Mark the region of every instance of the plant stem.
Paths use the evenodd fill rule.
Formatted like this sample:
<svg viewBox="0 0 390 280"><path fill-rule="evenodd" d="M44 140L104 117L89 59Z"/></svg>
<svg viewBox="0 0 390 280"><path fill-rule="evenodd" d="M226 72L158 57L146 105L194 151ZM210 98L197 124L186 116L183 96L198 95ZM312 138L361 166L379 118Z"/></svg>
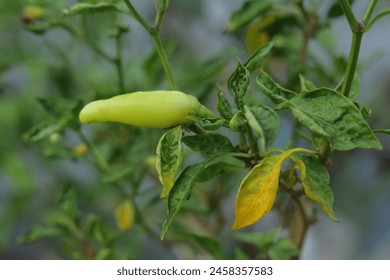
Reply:
<svg viewBox="0 0 390 280"><path fill-rule="evenodd" d="M152 29L146 21L138 12L133 5L129 0L124 0L125 5L128 7L130 11L133 16L142 26L149 34L153 33L153 31Z"/></svg>
<svg viewBox="0 0 390 280"><path fill-rule="evenodd" d="M350 92L351 87L354 77L358 60L363 33L364 32L355 32L357 33L353 33L351 46L347 67L346 72L341 91L344 96L348 97Z"/></svg>
<svg viewBox="0 0 390 280"><path fill-rule="evenodd" d="M173 77L173 76L164 47L162 43L160 38L159 33L153 33L152 35L152 39L155 47L158 54L163 67L166 75L169 81L171 89L173 90L177 90L179 88L178 87Z"/></svg>
<svg viewBox="0 0 390 280"><path fill-rule="evenodd" d="M121 41L122 34L120 33L115 37L116 41L116 53L114 61L115 66L117 71L118 77L119 89L121 93L125 92L124 77L123 69L122 54L122 39Z"/></svg>
<svg viewBox="0 0 390 280"><path fill-rule="evenodd" d="M165 0L162 6L157 7L158 9L155 24L152 28L140 14L139 14L135 8L129 0L124 0L124 2L134 17L149 34L151 37L157 53L159 57L166 75L169 81L172 90L177 90L178 88L176 83L173 77L171 69L164 47L162 43L159 35L162 22L168 2Z"/></svg>
<svg viewBox="0 0 390 280"><path fill-rule="evenodd" d="M369 25L368 24L370 20L375 7L377 3L377 0L371 0L371 1L369 5L363 18L363 22L365 25Z"/></svg>
<svg viewBox="0 0 390 280"><path fill-rule="evenodd" d="M108 163L106 161L99 151L98 150L85 136L81 131L78 131L79 136L82 140L88 147L91 151L96 161L98 169L104 173L105 173L108 171L109 167Z"/></svg>
<svg viewBox="0 0 390 280"><path fill-rule="evenodd" d="M358 22L352 9L350 5L348 0L338 0L340 6L347 19L351 29L354 33L354 30L358 24Z"/></svg>

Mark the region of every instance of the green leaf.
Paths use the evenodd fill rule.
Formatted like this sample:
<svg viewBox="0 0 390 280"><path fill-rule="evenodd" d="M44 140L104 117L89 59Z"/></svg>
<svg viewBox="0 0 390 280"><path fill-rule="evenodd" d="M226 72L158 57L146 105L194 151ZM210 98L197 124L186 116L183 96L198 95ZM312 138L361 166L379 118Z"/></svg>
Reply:
<svg viewBox="0 0 390 280"><path fill-rule="evenodd" d="M250 258L243 250L238 247L234 249L234 260L250 260Z"/></svg>
<svg viewBox="0 0 390 280"><path fill-rule="evenodd" d="M231 152L235 150L229 138L220 134L214 134L211 133L207 134L203 134L183 137L182 141L189 147L194 151L199 153L208 158L213 156L217 154L221 154Z"/></svg>
<svg viewBox="0 0 390 280"><path fill-rule="evenodd" d="M243 6L237 11L233 13L227 25L225 30L228 32L232 32L245 25L257 17L263 15L271 8L272 4L267 1L257 1L252 0L245 2Z"/></svg>
<svg viewBox="0 0 390 280"><path fill-rule="evenodd" d="M236 230L240 228L248 226L256 222L269 212L273 205L277 192L281 167L284 160L294 153L299 152L307 152L312 153L312 151L299 148L295 148L284 152L278 155L267 157L263 159L260 163L253 168L243 180L238 191L236 201L236 210L235 221L232 227L232 230Z"/></svg>
<svg viewBox="0 0 390 280"><path fill-rule="evenodd" d="M264 148L269 147L273 143L277 136L279 131L280 125L279 117L273 109L269 107L262 105L258 105L254 107L247 108L246 115L249 109L251 113L255 119L250 121L247 116L248 123L251 127L257 134L261 141L265 141ZM261 140L261 137L264 137L264 140ZM261 128L261 131L256 131Z"/></svg>
<svg viewBox="0 0 390 280"><path fill-rule="evenodd" d="M221 89L218 88L217 91L218 101L217 108L222 117L223 117L228 120L230 120L233 116L233 112L232 108L229 103Z"/></svg>
<svg viewBox="0 0 390 280"><path fill-rule="evenodd" d="M82 14L87 14L100 12L115 11L120 11L116 5L108 2L100 2L95 4L89 3L79 3L73 6L69 9L64 9L62 13L66 16L72 16Z"/></svg>
<svg viewBox="0 0 390 280"><path fill-rule="evenodd" d="M238 109L242 109L244 104L243 99L246 93L249 84L250 78L250 73L246 67L244 66L243 66L239 61L236 69L233 73L228 80L228 87L229 91L233 96Z"/></svg>
<svg viewBox="0 0 390 280"><path fill-rule="evenodd" d="M299 249L290 239L286 238L282 238L277 241L268 252L268 255L270 259L275 260L287 260L292 258L298 256L300 251Z"/></svg>
<svg viewBox="0 0 390 280"><path fill-rule="evenodd" d="M329 185L329 175L327 170L316 157L297 154L294 154L291 158L297 165L301 171L301 179L305 194L312 200L318 204L331 219L337 221L333 211L333 206L334 196L332 191Z"/></svg>
<svg viewBox="0 0 390 280"><path fill-rule="evenodd" d="M266 252L274 243L276 239L280 232L280 228L276 228L264 233L252 233L237 234L236 238L241 241L255 246L262 252Z"/></svg>
<svg viewBox="0 0 390 280"><path fill-rule="evenodd" d="M173 221L176 216L180 210L184 201L188 198L197 180L197 176L198 176L205 163L200 163L188 166L184 169L176 181L175 184L169 193L167 203L167 214L168 216L163 225L160 237L162 241L163 240Z"/></svg>
<svg viewBox="0 0 390 280"><path fill-rule="evenodd" d="M315 90L316 88L316 86L310 81L306 79L303 75L299 75L300 81L301 92L305 92Z"/></svg>
<svg viewBox="0 0 390 280"><path fill-rule="evenodd" d="M182 131L181 126L177 126L166 133L161 137L156 150L157 155L156 162L156 167L159 177L159 179L163 186L163 190L160 197L165 197L170 191L174 185L174 181L179 171L184 157L183 153L182 136Z"/></svg>
<svg viewBox="0 0 390 280"><path fill-rule="evenodd" d="M227 126L228 125L228 121L225 119L218 117L210 117L200 116L190 115L186 117L188 118L187 119L201 126L203 129L208 130L215 130L223 126Z"/></svg>
<svg viewBox="0 0 390 280"><path fill-rule="evenodd" d="M239 111L235 113L229 123L229 128L234 131L242 131L247 123L247 121L244 115L241 111Z"/></svg>
<svg viewBox="0 0 390 280"><path fill-rule="evenodd" d="M193 240L207 252L212 255L215 259L220 260L224 258L224 253L221 245L219 241L215 238L207 236L203 236L195 234L191 234L190 237Z"/></svg>
<svg viewBox="0 0 390 280"><path fill-rule="evenodd" d="M62 230L56 227L46 226L41 226L37 225L27 231L28 232L21 236L17 240L19 244L29 244L39 240L40 239L48 237L58 236L64 233L63 232Z"/></svg>
<svg viewBox="0 0 390 280"><path fill-rule="evenodd" d="M294 116L298 121L312 132L323 136L330 140L332 144L332 148L336 150L350 150L356 148L372 148L381 149L382 146L356 106L347 98L338 92L327 88L321 88L309 92L305 92L298 96L279 104L279 108L287 108L291 110Z"/></svg>
<svg viewBox="0 0 390 280"><path fill-rule="evenodd" d="M57 133L63 130L66 126L68 124L69 118L62 118L62 119L51 121L39 123L38 125L34 126L28 131L25 133L23 137L25 141L34 142L36 142L44 139L47 138L53 134Z"/></svg>
<svg viewBox="0 0 390 280"><path fill-rule="evenodd" d="M294 92L286 89L281 86L273 80L272 79L266 72L262 71L259 75L257 79L257 83L260 88L264 94L265 94L276 104L283 102L295 97L297 94Z"/></svg>
<svg viewBox="0 0 390 280"><path fill-rule="evenodd" d="M274 43L273 42L262 45L258 48L246 62L243 66L251 73L255 70L259 68L268 57L269 56L274 45Z"/></svg>
<svg viewBox="0 0 390 280"><path fill-rule="evenodd" d="M199 182L204 182L209 180L216 176L234 171L245 168L244 167L243 162L233 157L228 156L230 157L223 157L215 163L212 163L208 165L203 168L201 173L199 174L198 179Z"/></svg>
<svg viewBox="0 0 390 280"><path fill-rule="evenodd" d="M374 130L374 133L381 134L385 134L390 135L390 129L377 129L379 130Z"/></svg>

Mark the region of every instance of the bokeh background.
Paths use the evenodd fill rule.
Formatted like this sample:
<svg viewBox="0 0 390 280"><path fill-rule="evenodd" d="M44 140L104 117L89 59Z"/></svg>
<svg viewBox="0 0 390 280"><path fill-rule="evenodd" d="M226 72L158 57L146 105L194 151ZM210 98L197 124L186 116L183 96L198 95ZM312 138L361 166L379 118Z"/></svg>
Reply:
<svg viewBox="0 0 390 280"><path fill-rule="evenodd" d="M62 245L54 238L43 239L31 245L21 245L16 241L31 227L42 222L47 212L52 209L60 188L70 182L83 190L81 197L84 209L90 210L99 205L108 211L112 206L108 189L96 186L98 174L84 159L66 157L50 157L50 151L42 154L43 149L34 143L24 141L24 136L33 126L47 118L47 114L37 100L50 96L61 90L68 92L67 98L91 96L96 92L113 92L117 90L112 82L116 77L115 69L103 59L91 54L87 46L75 43L70 35L62 29L53 29L41 36L28 31L20 19L20 15L27 2L35 1L1 0L0 5L0 236L0 259L60 259L65 257L61 252ZM378 135L384 147L382 151L370 150L357 150L339 153L334 158L330 168L331 184L335 196L334 209L340 223L334 223L321 214L319 221L308 232L301 258L306 259L390 259L390 141L388 136ZM223 58L223 67L218 76L209 81L191 79L186 86L196 91L210 91L215 83L224 84L237 63L235 57L243 55L241 50L245 48L240 37L223 31L232 12L238 9L244 1L238 0L216 0L180 1L172 0L163 29L163 38L175 38L170 53L180 50L180 57L172 62L175 75L181 79L185 71L197 76L197 61L206 61L211 57ZM358 101L374 111L369 123L375 128L390 128L390 17L384 17L363 39L360 63L360 95ZM127 90L146 89L158 85L167 87L163 72L160 76L150 77L143 61L153 53L153 45L145 31L131 18L120 18L122 23L129 27L130 32L123 37ZM138 251L140 258L174 258L185 256L167 251L157 242L133 233L134 242L143 244ZM346 57L350 46L351 35L346 20L341 17L332 22L331 29L335 36L335 51ZM147 19L152 20L154 16L153 1L138 0L133 3ZM74 151L80 143L80 139L67 130L60 137L65 146ZM104 25L109 21L104 17L100 17L96 26L91 26L91 35L98 37L109 29ZM325 64L327 59L315 43L309 45L309 52ZM361 19L368 1L355 1L353 6L357 14ZM317 14L324 16L332 1L322 1ZM288 140L288 133L282 132L274 146L283 146ZM390 1L380 1L376 11L390 8ZM72 1L55 1L58 8L71 6ZM291 125L285 118L281 129L289 130ZM114 47L109 42L102 46L111 53ZM94 201L94 206L87 205L89 200L100 196L106 197ZM274 224L272 214L263 223ZM215 109L213 98L209 98L211 108ZM240 172L232 182L239 183ZM230 198L230 203L234 203L234 198Z"/></svg>

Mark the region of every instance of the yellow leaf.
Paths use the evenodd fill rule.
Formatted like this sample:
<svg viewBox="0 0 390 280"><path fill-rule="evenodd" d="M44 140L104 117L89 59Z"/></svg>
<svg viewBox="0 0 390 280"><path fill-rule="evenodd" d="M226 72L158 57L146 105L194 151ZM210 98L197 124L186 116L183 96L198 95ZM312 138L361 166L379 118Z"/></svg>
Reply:
<svg viewBox="0 0 390 280"><path fill-rule="evenodd" d="M116 219L119 229L123 230L127 230L131 229L134 223L134 219L135 213L134 207L131 201L130 200L126 200L120 204L116 209Z"/></svg>
<svg viewBox="0 0 390 280"><path fill-rule="evenodd" d="M235 221L232 227L232 230L236 230L240 228L248 226L256 222L269 212L273 205L276 196L279 180L280 172L283 161L293 153L298 152L303 152L314 153L311 151L299 148L292 149L275 156L271 156L263 159L259 164L255 166L243 180L239 189L236 200L236 210Z"/></svg>

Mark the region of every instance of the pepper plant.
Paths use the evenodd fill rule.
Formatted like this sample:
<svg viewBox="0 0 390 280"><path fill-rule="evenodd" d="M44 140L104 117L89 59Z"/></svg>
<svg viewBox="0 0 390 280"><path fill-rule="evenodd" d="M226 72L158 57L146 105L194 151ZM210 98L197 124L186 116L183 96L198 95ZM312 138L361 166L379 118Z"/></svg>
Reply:
<svg viewBox="0 0 390 280"><path fill-rule="evenodd" d="M45 100L40 102L52 117L49 123L39 124L26 133L25 140L35 142L50 140L70 129L80 140L79 148L56 156L88 161L100 173L100 183L113 187L95 196L114 196L117 229L96 213L82 213L74 189L68 186L63 190L58 206L44 226L36 226L19 239L21 243L28 243L44 237L56 236L72 244L71 258L137 258L137 253L124 250L123 241L135 245L135 229L169 248L184 244L193 251L206 253L215 258L260 258L283 259L298 258L308 229L317 220L319 207L331 220L338 221L333 209L334 200L328 168L334 154L356 149L383 149L376 133L389 133L389 129L373 129L369 123L370 111L357 101L359 90L359 76L356 70L362 38L389 10L373 13L378 1L371 0L362 21L357 19L348 0L333 1L324 19L318 15L319 1L247 1L231 15L224 31L244 42L247 50L240 50L241 59L233 57L212 59L192 73L193 78L180 80L180 72L192 71L192 65L180 65L170 44L162 39L162 27L170 6L169 0L155 0L156 13L153 24L144 17L130 0L114 1L84 1L65 8L62 13L39 4L26 7L22 15L28 30L42 35L54 28L64 29L74 39L85 43L93 53L112 66L116 74L117 88L96 89L89 97L76 95L62 108ZM138 85L131 77L132 73L123 56L124 38L130 30L121 20L130 16L149 35L155 50L144 64L146 70ZM333 46L326 43L330 35L329 22L342 16L346 18L353 36L348 60L336 54ZM105 14L116 15L111 32L114 48L113 54L106 51L89 32L89 18ZM244 229L257 223L272 210L277 210L282 220L280 227L264 232L249 232ZM334 72L322 66L309 51L309 42L319 40L334 61ZM285 110L294 125L290 141L284 146L273 146L280 132L281 117ZM229 250L223 247L220 237L227 230L233 231L235 248ZM236 67L223 81L221 74L233 60ZM280 76L279 61L287 62L287 68L283 68L284 77ZM225 177L233 178L234 187L224 181ZM217 104L205 106L207 99L214 99ZM225 209L234 209L234 217L227 215ZM84 125L84 122L119 122ZM235 202L227 199L231 194L235 194ZM64 62L69 61L63 52Z"/></svg>

